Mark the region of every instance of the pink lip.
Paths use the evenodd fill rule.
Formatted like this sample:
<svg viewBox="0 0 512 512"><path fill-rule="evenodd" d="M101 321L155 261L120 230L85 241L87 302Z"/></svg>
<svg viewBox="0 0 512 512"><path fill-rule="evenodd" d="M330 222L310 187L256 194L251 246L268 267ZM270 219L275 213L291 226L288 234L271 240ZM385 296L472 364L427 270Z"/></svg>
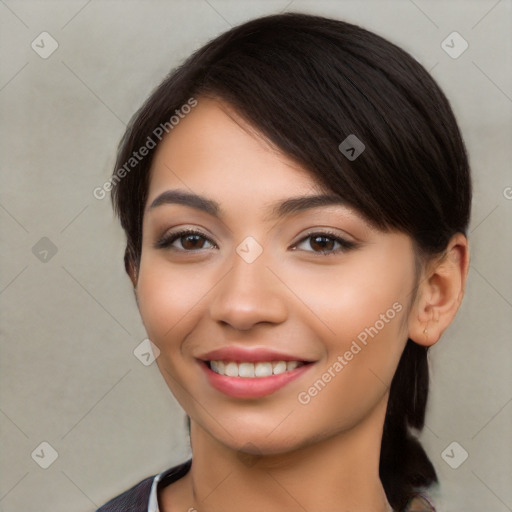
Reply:
<svg viewBox="0 0 512 512"><path fill-rule="evenodd" d="M279 374L266 377L256 377L252 378L236 377L230 377L219 374L210 369L208 365L204 361L199 364L205 373L211 386L225 394L237 398L258 398L270 395L307 372L314 364L307 364L290 371ZM266 361L285 360L281 358L262 359ZM227 360L233 361L234 359L228 357ZM219 360L223 360L222 356ZM245 358L244 361L249 361Z"/></svg>
<svg viewBox="0 0 512 512"><path fill-rule="evenodd" d="M299 356L290 355L267 349L261 348L256 348L250 349L246 347L241 347L231 346L211 351L197 358L206 361L218 360L223 361L248 362L282 361L298 361L311 362Z"/></svg>

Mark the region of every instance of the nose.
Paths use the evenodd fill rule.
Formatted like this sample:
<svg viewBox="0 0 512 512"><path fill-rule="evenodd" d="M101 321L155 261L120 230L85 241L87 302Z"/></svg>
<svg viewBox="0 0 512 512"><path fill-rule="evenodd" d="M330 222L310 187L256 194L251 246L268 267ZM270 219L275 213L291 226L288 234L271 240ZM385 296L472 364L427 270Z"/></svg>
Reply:
<svg viewBox="0 0 512 512"><path fill-rule="evenodd" d="M272 271L268 268L266 260L261 256L251 263L246 262L235 253L233 265L214 289L214 295L210 304L210 315L213 320L241 331L249 330L259 324L278 324L284 322L288 316L288 311L283 286Z"/></svg>

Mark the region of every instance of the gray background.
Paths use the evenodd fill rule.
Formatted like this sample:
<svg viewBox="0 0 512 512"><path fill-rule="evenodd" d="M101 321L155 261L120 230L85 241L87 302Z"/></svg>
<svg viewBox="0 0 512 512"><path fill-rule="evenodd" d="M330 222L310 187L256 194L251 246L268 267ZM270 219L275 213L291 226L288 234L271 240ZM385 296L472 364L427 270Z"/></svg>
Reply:
<svg viewBox="0 0 512 512"><path fill-rule="evenodd" d="M96 200L91 192L107 180L114 162L115 148L131 115L167 72L198 46L233 25L256 16L288 10L318 13L352 21L384 36L413 54L433 75L451 100L467 144L474 174L475 193L470 235L472 258L466 299L456 320L432 351L432 395L423 440L443 483L438 501L439 511L512 511L512 475L511 241L512 177L510 172L512 129L511 0L449 1L406 0L384 1L246 1L224 0L157 1L26 1L4 0L0 1L2 60L0 80L2 182L0 204L2 251L0 286L2 328L0 427L2 436L0 512L89 511L140 480L184 460L189 455L183 414L163 383L155 363L146 367L132 353L146 336L122 265L124 235L113 217L108 199ZM469 43L469 48L455 60L444 51L440 43L455 30ZM48 59L42 59L30 45L46 30L60 45ZM59 455L46 470L39 466L50 458L50 449L38 446L45 440ZM456 470L449 467L461 462L464 449L470 455ZM443 458L442 453L455 440L458 444Z"/></svg>

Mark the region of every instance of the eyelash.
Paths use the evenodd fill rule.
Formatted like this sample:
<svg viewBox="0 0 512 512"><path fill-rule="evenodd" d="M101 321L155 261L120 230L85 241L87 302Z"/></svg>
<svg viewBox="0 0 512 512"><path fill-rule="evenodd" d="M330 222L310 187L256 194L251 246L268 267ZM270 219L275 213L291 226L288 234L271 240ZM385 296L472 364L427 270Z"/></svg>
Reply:
<svg viewBox="0 0 512 512"><path fill-rule="evenodd" d="M296 250L297 246L308 239L316 237L321 237L329 239L339 244L339 248L329 251L304 251L325 256L336 254L354 249L357 245L355 242L349 241L330 231L314 231L309 233L295 244L292 250ZM191 229L187 229L165 235L155 243L155 249L169 249L184 252L197 252L194 250L178 249L171 246L175 241L189 235L196 235L206 240L216 248L217 246L211 239L199 231Z"/></svg>

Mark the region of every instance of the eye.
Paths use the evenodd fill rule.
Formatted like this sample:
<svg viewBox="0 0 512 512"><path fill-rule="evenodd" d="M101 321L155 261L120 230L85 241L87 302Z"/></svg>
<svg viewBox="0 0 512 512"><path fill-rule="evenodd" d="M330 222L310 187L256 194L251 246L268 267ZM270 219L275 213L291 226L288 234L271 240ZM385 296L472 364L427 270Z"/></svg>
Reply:
<svg viewBox="0 0 512 512"><path fill-rule="evenodd" d="M331 232L315 232L309 234L296 245L292 249L294 250L299 249L304 251L317 253L325 255L334 254L352 249L356 247L356 243L347 240Z"/></svg>
<svg viewBox="0 0 512 512"><path fill-rule="evenodd" d="M191 230L182 230L180 231L166 234L159 240L155 243L155 248L160 249L170 248L175 250L191 252L203 249L209 249L217 247L209 238L199 231Z"/></svg>

